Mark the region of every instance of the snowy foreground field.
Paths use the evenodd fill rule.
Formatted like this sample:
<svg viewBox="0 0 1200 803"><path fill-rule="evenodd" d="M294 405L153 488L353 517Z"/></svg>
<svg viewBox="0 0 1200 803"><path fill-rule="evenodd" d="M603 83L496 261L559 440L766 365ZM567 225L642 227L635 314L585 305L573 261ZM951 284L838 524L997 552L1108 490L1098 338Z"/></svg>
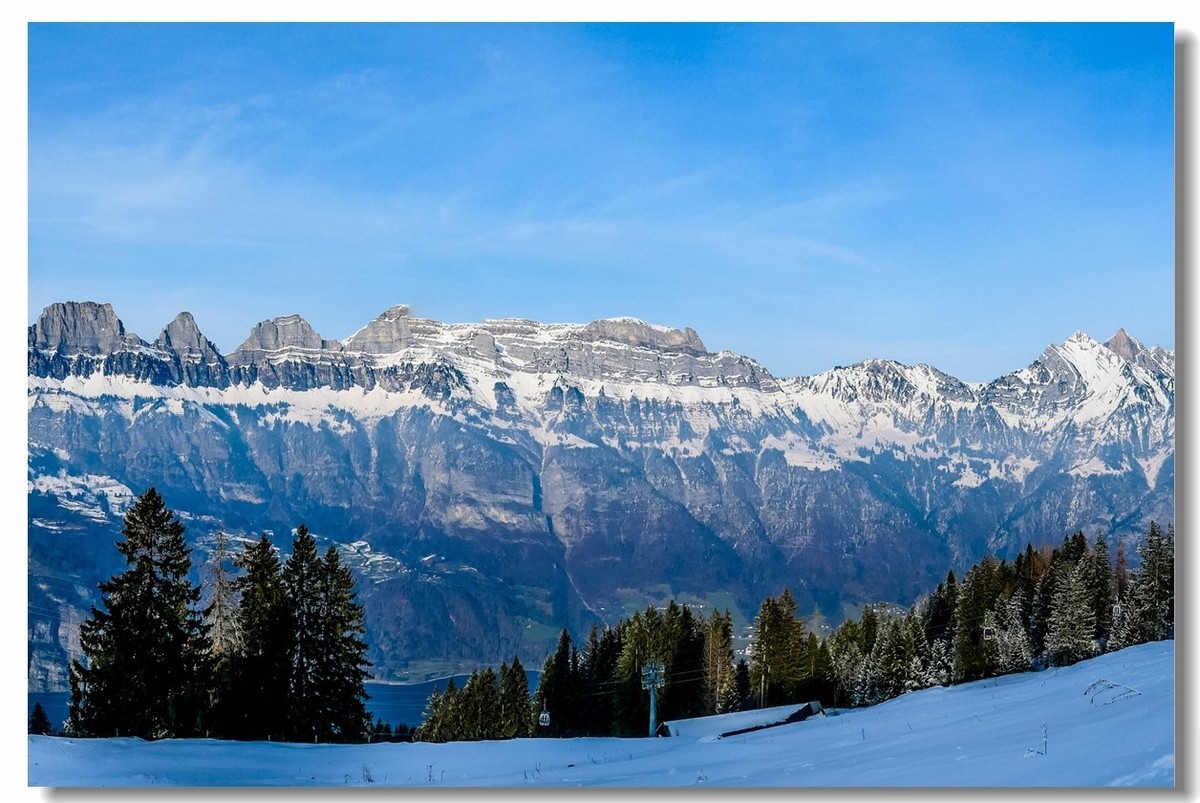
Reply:
<svg viewBox="0 0 1200 803"><path fill-rule="evenodd" d="M177 740L29 738L28 781L29 786L406 786L426 788L462 787L589 786L651 787L674 786L863 787L914 786L1174 786L1174 642L1137 646L1070 667L912 693L869 709L843 710L797 723L724 738L714 735L728 729L717 722L709 729L690 722L685 736L650 739L582 738L439 744L314 745Z"/></svg>

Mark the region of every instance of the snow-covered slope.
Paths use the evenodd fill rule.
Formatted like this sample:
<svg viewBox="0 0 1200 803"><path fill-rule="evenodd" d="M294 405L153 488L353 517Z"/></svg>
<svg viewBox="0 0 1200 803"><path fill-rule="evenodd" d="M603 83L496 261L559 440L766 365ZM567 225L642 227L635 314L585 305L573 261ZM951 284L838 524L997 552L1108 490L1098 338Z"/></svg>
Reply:
<svg viewBox="0 0 1200 803"><path fill-rule="evenodd" d="M695 604L731 604L749 619L761 599L789 586L805 613L817 604L829 615L864 601L906 603L988 551L1010 556L1028 544L1056 543L1076 529L1122 541L1139 537L1150 520L1174 519L1174 354L1119 332L1105 344L1078 333L1024 368L984 385L966 384L930 366L873 359L808 377L778 379L749 356L708 351L697 332L623 318L555 325L515 319L446 324L394 306L343 340L325 338L297 314L260 322L236 351L223 355L182 312L151 343L126 330L109 304L52 304L29 330L28 372L30 543L35 576L74 578L85 589L106 577L105 553L119 524L120 504L96 482L137 493L154 484L198 537L219 524L242 535L270 529L282 536L300 522L339 547L363 573L376 670L385 679L412 679L411 659L440 660L439 671L460 671L516 653L536 666L562 625L584 632L590 621L615 619L673 596ZM93 600L71 588L30 604L85 612ZM51 685L45 658L31 682Z"/></svg>
<svg viewBox="0 0 1200 803"><path fill-rule="evenodd" d="M28 778L30 786L401 786L428 789L455 787L1044 787L1173 786L1175 782L1174 641L1141 645L1068 667L914 692L871 708L840 711L835 715L720 739L713 734L651 739L528 739L503 742L337 746L173 740L149 743L126 739L90 740L29 737Z"/></svg>

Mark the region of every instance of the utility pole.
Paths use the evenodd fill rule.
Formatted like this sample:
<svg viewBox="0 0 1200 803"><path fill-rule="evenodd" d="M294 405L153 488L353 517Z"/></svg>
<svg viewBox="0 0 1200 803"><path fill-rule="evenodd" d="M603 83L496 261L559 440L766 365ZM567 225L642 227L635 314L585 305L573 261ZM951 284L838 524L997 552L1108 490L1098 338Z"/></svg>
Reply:
<svg viewBox="0 0 1200 803"><path fill-rule="evenodd" d="M642 688L650 691L649 737L655 736L656 726L656 692L665 685L665 678L664 665L660 662L652 662L642 666Z"/></svg>

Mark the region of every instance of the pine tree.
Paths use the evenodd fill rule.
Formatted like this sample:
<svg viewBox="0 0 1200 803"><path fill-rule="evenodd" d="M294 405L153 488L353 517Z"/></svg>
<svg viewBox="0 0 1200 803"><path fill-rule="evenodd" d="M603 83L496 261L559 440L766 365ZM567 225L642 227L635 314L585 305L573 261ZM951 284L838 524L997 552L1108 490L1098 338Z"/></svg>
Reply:
<svg viewBox="0 0 1200 803"><path fill-rule="evenodd" d="M51 735L53 732L53 727L41 703L36 701L29 718L28 725L28 734L35 735Z"/></svg>
<svg viewBox="0 0 1200 803"><path fill-rule="evenodd" d="M322 568L313 537L304 524L300 524L293 539L292 552L282 568L283 591L290 620L290 636L288 670L288 738L292 741L317 741L321 734L322 711L318 695L321 654L324 644L322 629L322 596L319 592L322 582Z"/></svg>
<svg viewBox="0 0 1200 803"><path fill-rule="evenodd" d="M444 720L443 694L440 687L435 686L427 700L421 724L413 731L414 740L426 742L442 742L447 741L444 737L443 718ZM449 682L453 683L452 677Z"/></svg>
<svg viewBox="0 0 1200 803"><path fill-rule="evenodd" d="M1119 540L1117 546L1114 571L1115 593L1118 600L1125 598L1127 592L1129 572L1127 556L1124 542Z"/></svg>
<svg viewBox="0 0 1200 803"><path fill-rule="evenodd" d="M1052 603L1046 639L1046 654L1051 665L1062 666L1072 664L1094 655L1096 650L1093 635L1095 631L1095 618L1092 606L1093 597L1087 583L1085 562L1081 561L1060 578L1052 598Z"/></svg>
<svg viewBox="0 0 1200 803"><path fill-rule="evenodd" d="M227 707L234 692L232 687L235 681L233 675L237 655L241 649L241 641L237 618L238 605L236 583L230 563L236 563L236 557L230 552L228 535L221 529L214 536L213 551L205 565L203 573L202 597L207 603L203 609L204 619L208 632L208 654L212 669L212 682L205 731L208 735L222 736L227 734L231 712Z"/></svg>
<svg viewBox="0 0 1200 803"><path fill-rule="evenodd" d="M291 622L284 593L280 562L274 547L265 533L258 540L246 546L238 556L237 564L243 573L234 582L239 601L235 618L240 644L229 662L229 681L219 702L218 728L221 735L242 739L286 739L291 655Z"/></svg>
<svg viewBox="0 0 1200 803"><path fill-rule="evenodd" d="M369 718L365 709L366 692L364 682L370 675L365 668L371 665L366 658L367 645L361 637L365 632L363 606L357 602L353 576L349 568L342 563L335 548L330 545L325 554L320 569L320 614L316 692L321 713L318 736L326 741L361 741L366 734Z"/></svg>
<svg viewBox="0 0 1200 803"><path fill-rule="evenodd" d="M582 718L584 735L597 736L607 736L613 734L613 694L615 674L621 650L620 640L616 629L608 627L601 629L594 624L589 633L581 659L580 670L580 694L587 702L583 706Z"/></svg>
<svg viewBox="0 0 1200 803"><path fill-rule="evenodd" d="M865 656L863 648L862 626L859 620L847 619L824 642L828 647L834 688L833 701L835 705L854 705Z"/></svg>
<svg viewBox="0 0 1200 803"><path fill-rule="evenodd" d="M689 606L677 604L673 599L668 605L663 618L663 625L665 629L664 650L667 656L665 663L666 683L658 697L658 721L664 721L696 717L705 714L704 690L704 635L702 625L693 614Z"/></svg>
<svg viewBox="0 0 1200 803"><path fill-rule="evenodd" d="M735 669L735 682L736 696L738 703L736 710L745 710L749 707L752 693L750 678L749 666L745 659L739 659Z"/></svg>
<svg viewBox="0 0 1200 803"><path fill-rule="evenodd" d="M1097 535L1092 544L1089 552L1083 560L1084 568L1084 580L1089 589L1095 625L1093 638L1103 649L1107 644L1111 635L1114 605L1116 600L1114 573L1109 556L1107 540L1101 535Z"/></svg>
<svg viewBox="0 0 1200 803"><path fill-rule="evenodd" d="M491 667L473 671L459 696L461 731L453 736L457 740L490 740L499 738L500 704L499 686L496 674Z"/></svg>
<svg viewBox="0 0 1200 803"><path fill-rule="evenodd" d="M561 632L555 651L546 658L535 696L532 715L535 723L543 710L550 712L550 725L544 732L551 736L563 736L576 735L580 729L578 705L576 705L578 680L578 655L568 631L564 628ZM538 734L543 732L539 727Z"/></svg>
<svg viewBox="0 0 1200 803"><path fill-rule="evenodd" d="M948 571L945 583L939 584L929 600L924 619L926 641L931 643L939 639L950 641L954 638L954 613L957 602L957 587L956 578L953 571Z"/></svg>
<svg viewBox="0 0 1200 803"><path fill-rule="evenodd" d="M725 713L731 710L732 698L736 692L734 675L732 629L732 617L727 609L723 614L714 610L706 625L704 635L704 701L706 714Z"/></svg>
<svg viewBox="0 0 1200 803"><path fill-rule="evenodd" d="M970 569L959 588L955 614L956 624L953 644L954 656L954 681L961 682L991 676L995 671L995 645L985 637L984 617L1000 595L1007 581L1012 581L1011 569L991 556L986 556Z"/></svg>
<svg viewBox="0 0 1200 803"><path fill-rule="evenodd" d="M91 618L80 625L80 642L87 664L74 660L71 671L71 731L83 735L98 736L131 735L149 739L173 736L186 737L199 733L208 698L205 629L198 606L201 591L190 582L191 556L183 537L184 527L152 486L135 501L124 518L123 537L116 545L128 568L99 586L105 611L93 607Z"/></svg>
<svg viewBox="0 0 1200 803"><path fill-rule="evenodd" d="M930 656L926 672L926 686L946 686L951 684L953 679L953 649L949 640L945 639L936 639L930 646Z"/></svg>
<svg viewBox="0 0 1200 803"><path fill-rule="evenodd" d="M993 629L996 654L996 671L1000 674L1006 674L1029 671L1032 665L1032 653L1027 632L1023 620L1023 613L1025 606L1023 590L1010 595L1008 600L999 599L993 608L988 611L984 621L985 626Z"/></svg>
<svg viewBox="0 0 1200 803"><path fill-rule="evenodd" d="M518 657L514 656L511 666L502 663L500 671L500 701L499 738L507 739L529 736L532 711L528 687L528 677Z"/></svg>
<svg viewBox="0 0 1200 803"><path fill-rule="evenodd" d="M1132 573L1125 596L1120 600L1120 615L1114 629L1114 647L1118 648L1173 637L1174 623L1174 525L1169 525L1165 536L1156 522L1151 522L1146 537L1138 548L1141 565Z"/></svg>
<svg viewBox="0 0 1200 803"><path fill-rule="evenodd" d="M797 605L786 587L778 599L768 598L763 601L756 621L750 667L752 686L759 699L759 708L783 704L794 699L799 685L804 678L805 652L807 645L804 622L796 614Z"/></svg>
<svg viewBox="0 0 1200 803"><path fill-rule="evenodd" d="M213 552L205 566L204 581L202 586L203 596L207 602L204 612L209 638L209 651L215 662L227 659L239 649L241 636L237 621L238 602L236 584L230 564L234 559L229 543L229 536L222 530L218 530L214 537Z"/></svg>

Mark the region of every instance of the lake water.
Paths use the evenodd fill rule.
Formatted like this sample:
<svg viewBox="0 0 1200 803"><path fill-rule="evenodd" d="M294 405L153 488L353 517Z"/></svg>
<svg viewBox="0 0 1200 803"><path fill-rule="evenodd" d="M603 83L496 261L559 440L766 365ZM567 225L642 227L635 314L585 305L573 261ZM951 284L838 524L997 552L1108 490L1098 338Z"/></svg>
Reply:
<svg viewBox="0 0 1200 803"><path fill-rule="evenodd" d="M381 720L395 727L402 724L415 728L423 719L425 706L435 687L445 690L447 679L417 683L384 683L368 681L364 684L369 697L366 703L367 710L372 714L372 721ZM40 702L56 729L61 729L67 718L69 702L69 692L28 693L28 713L32 712L35 703ZM527 670L531 696L536 688L539 673ZM454 678L456 687L463 688L470 675L459 675Z"/></svg>

